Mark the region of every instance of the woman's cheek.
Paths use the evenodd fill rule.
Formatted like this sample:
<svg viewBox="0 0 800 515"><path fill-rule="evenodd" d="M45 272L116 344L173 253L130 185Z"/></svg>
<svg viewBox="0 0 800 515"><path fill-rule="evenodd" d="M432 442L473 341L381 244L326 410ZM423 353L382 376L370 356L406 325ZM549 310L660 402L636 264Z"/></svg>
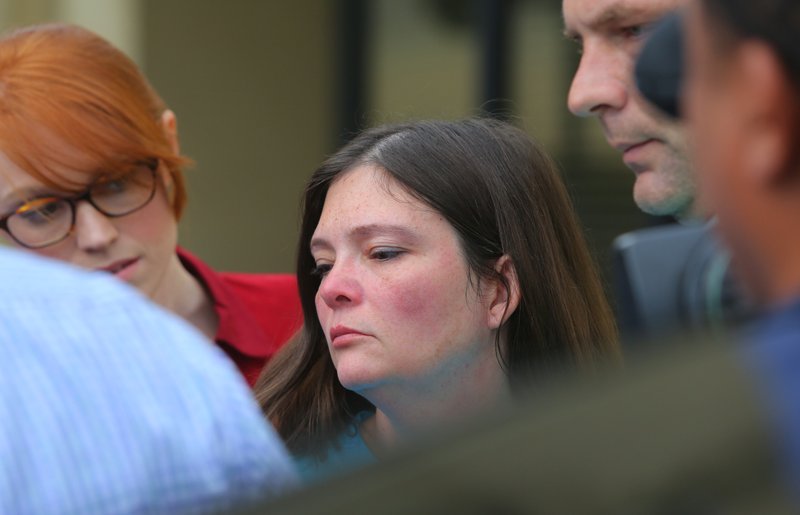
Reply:
<svg viewBox="0 0 800 515"><path fill-rule="evenodd" d="M389 298L385 299L385 304L393 307L391 314L387 312L387 317L396 318L396 322L404 324L407 331L412 332L418 329L426 329L433 325L442 323L442 318L448 310L448 299L442 297L448 290L447 285L443 285L429 277L421 277L414 280L406 281L401 285L396 284L383 290Z"/></svg>

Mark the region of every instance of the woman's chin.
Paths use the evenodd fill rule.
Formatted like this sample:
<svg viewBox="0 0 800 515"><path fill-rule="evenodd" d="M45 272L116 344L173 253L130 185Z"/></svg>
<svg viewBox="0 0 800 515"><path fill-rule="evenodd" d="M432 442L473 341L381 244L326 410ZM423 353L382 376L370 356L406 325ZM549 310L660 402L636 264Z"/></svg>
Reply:
<svg viewBox="0 0 800 515"><path fill-rule="evenodd" d="M344 388L359 393L374 388L379 382L379 378L373 373L362 369L360 370L351 370L346 369L342 370L337 370L339 381Z"/></svg>

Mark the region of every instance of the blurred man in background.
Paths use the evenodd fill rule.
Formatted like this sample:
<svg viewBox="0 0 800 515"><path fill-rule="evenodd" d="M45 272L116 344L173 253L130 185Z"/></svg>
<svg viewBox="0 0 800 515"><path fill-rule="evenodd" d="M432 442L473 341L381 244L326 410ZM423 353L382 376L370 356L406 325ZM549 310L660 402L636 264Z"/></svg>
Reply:
<svg viewBox="0 0 800 515"><path fill-rule="evenodd" d="M665 14L685 4L687 0L563 0L563 13L566 35L578 44L581 58L568 95L568 108L579 117L597 116L609 145L621 152L623 161L636 175L632 196L640 209L652 215L670 215L681 221L706 218L708 212L697 198L691 167L688 161L685 132L682 125L658 113L643 100L636 90L633 75L634 63L649 28Z"/></svg>

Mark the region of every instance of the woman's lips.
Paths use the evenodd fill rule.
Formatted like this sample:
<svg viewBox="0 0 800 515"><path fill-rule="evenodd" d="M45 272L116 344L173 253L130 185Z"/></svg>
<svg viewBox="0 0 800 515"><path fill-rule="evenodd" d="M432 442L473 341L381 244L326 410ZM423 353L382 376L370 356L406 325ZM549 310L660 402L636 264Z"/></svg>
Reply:
<svg viewBox="0 0 800 515"><path fill-rule="evenodd" d="M332 348L333 347L341 347L355 340L367 335L357 330L344 326L339 325L332 328L329 333Z"/></svg>
<svg viewBox="0 0 800 515"><path fill-rule="evenodd" d="M139 262L139 258L119 260L103 267L97 268L96 270L110 273L123 280L128 280L132 275L136 266Z"/></svg>

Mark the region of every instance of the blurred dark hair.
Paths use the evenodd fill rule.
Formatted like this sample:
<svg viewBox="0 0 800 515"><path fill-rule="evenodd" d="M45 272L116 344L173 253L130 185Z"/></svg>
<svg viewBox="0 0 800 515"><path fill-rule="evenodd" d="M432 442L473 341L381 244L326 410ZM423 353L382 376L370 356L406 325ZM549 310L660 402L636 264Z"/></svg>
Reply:
<svg viewBox="0 0 800 515"><path fill-rule="evenodd" d="M308 245L320 219L329 186L342 174L363 164L378 166L416 198L439 212L456 230L472 277L506 281L495 269L496 260L505 254L511 258L519 284L521 302L502 327L504 342L496 341L497 354L514 388L539 373L556 367L591 365L601 357L618 356L617 328L568 194L553 162L525 133L506 123L485 118L460 121L430 121L384 126L365 131L323 163L312 176L305 191L297 258L297 276L305 320L304 330L272 359L256 387L257 398L291 450L300 454L324 452L331 439L347 428L356 412L373 407L365 399L340 385L315 308L315 298L321 279L310 273L316 266Z"/></svg>
<svg viewBox="0 0 800 515"><path fill-rule="evenodd" d="M800 2L796 0L703 0L703 4L709 15L708 19L718 26L722 24L728 28L736 38L753 37L763 40L773 47L796 86L800 87Z"/></svg>

